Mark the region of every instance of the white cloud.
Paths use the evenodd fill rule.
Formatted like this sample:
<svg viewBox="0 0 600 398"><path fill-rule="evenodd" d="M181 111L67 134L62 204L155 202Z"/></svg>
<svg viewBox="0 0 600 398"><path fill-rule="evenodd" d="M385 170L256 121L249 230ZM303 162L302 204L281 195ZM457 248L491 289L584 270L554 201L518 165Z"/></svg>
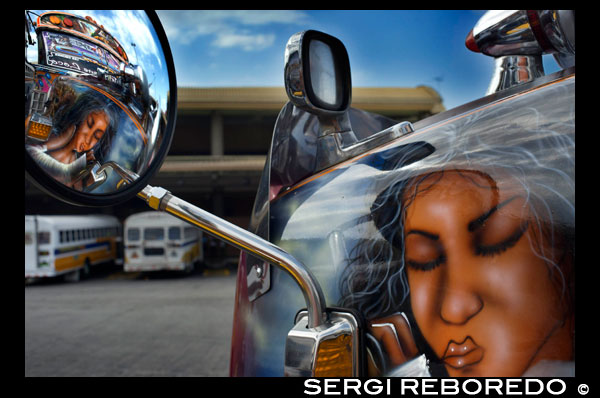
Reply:
<svg viewBox="0 0 600 398"><path fill-rule="evenodd" d="M220 48L229 48L238 47L246 51L254 51L263 49L273 44L276 35L264 31L264 27L274 24L302 24L308 20L308 15L302 11L288 10L167 10L157 12L170 41L179 43L184 45L192 42L201 36L212 36L211 45Z"/></svg>
<svg viewBox="0 0 600 398"><path fill-rule="evenodd" d="M246 51L251 51L260 50L268 47L274 43L275 39L275 34L249 34L227 33L223 33L216 36L218 37L213 41L213 45L223 48L240 47Z"/></svg>

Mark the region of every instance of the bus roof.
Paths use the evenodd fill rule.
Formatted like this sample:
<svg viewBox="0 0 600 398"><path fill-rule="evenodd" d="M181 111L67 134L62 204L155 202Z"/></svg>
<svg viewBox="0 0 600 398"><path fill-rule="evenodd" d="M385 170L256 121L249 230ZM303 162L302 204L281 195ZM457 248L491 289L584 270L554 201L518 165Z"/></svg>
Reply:
<svg viewBox="0 0 600 398"><path fill-rule="evenodd" d="M99 24L92 18L88 16L84 18L70 13L54 11L42 13L38 18L36 29L43 28L70 34L83 38L101 46L107 50L121 61L127 63L129 62L128 57L124 49L117 39L104 29L104 26Z"/></svg>
<svg viewBox="0 0 600 398"><path fill-rule="evenodd" d="M28 220L36 219L41 222L54 225L65 225L87 227L92 227L99 224L108 225L116 225L121 223L118 218L112 215L96 214L91 214L89 215L25 215L25 219Z"/></svg>
<svg viewBox="0 0 600 398"><path fill-rule="evenodd" d="M127 226L132 226L136 225L141 226L151 225L155 226L159 223L161 225L166 225L170 226L179 225L189 225L187 222L183 221L168 213L157 211L146 211L144 212L136 213L131 215L125 219L124 224Z"/></svg>

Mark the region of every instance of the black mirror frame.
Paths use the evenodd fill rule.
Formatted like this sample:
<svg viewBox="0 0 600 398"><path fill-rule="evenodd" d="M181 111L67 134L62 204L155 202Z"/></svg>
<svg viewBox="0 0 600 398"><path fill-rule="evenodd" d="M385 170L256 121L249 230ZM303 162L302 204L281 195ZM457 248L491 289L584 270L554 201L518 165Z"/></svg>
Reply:
<svg viewBox="0 0 600 398"><path fill-rule="evenodd" d="M350 101L350 97L351 79L348 54L342 42L338 39L332 36L316 31L307 31L302 39L301 59L305 84L305 90L310 102L317 107L328 111L337 112L343 112L348 108ZM336 79L336 91L341 92L342 98L341 103L339 107L333 107L322 102L313 91L312 80L310 72L309 58L309 47L312 40L317 40L321 41L329 46L333 54Z"/></svg>
<svg viewBox="0 0 600 398"><path fill-rule="evenodd" d="M134 196L146 186L149 180L160 168L169 150L174 132L177 109L177 86L174 62L166 34L156 12L152 10L144 10L151 22L163 51L169 79L169 103L167 111L168 118L166 124L165 135L156 154L155 159L147 170L132 183L110 194L87 194L70 188L51 178L31 157L25 148L25 175L34 185L50 195L64 202L75 205L93 207L103 207L110 206L125 202Z"/></svg>
<svg viewBox="0 0 600 398"><path fill-rule="evenodd" d="M347 110L351 102L351 77L349 60L347 52L342 42L333 36L314 30L308 30L294 34L288 41L286 47L284 73L284 82L287 95L291 102L297 107L311 113L323 116L330 115L330 116L341 115ZM340 106L336 108L319 101L312 89L309 60L309 45L312 40L319 40L329 45L334 57L334 62L339 80L337 84L343 96Z"/></svg>

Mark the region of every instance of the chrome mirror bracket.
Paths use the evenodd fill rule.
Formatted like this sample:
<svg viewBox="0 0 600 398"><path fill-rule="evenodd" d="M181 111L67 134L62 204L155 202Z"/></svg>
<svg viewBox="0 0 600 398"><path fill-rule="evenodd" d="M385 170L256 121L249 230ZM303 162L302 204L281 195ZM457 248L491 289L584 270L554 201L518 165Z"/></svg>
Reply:
<svg viewBox="0 0 600 398"><path fill-rule="evenodd" d="M486 95L490 94L521 84L530 82L545 75L541 55L513 55L509 56L502 56L495 59L495 69Z"/></svg>
<svg viewBox="0 0 600 398"><path fill-rule="evenodd" d="M252 302L261 296L265 293L270 289L270 267L269 263L265 262L260 262L251 266L247 276L248 299Z"/></svg>
<svg viewBox="0 0 600 398"><path fill-rule="evenodd" d="M316 170L321 171L331 166L356 156L400 137L414 132L414 126L409 122L405 122L399 123L389 128L374 134L360 141L357 140L354 132L350 129L348 116L345 112L343 121L347 123L346 127L336 131L335 129L345 125L337 121L332 129L332 123L327 123L319 117L320 122L323 127L317 142L317 165Z"/></svg>

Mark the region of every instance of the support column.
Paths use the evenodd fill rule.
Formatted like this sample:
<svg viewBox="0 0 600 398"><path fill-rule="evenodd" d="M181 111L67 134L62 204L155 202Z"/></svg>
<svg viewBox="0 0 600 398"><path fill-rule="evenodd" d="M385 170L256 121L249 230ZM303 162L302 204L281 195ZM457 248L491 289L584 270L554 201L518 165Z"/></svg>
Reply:
<svg viewBox="0 0 600 398"><path fill-rule="evenodd" d="M222 114L218 111L213 111L211 114L211 156L224 156L224 143L223 122L223 118Z"/></svg>

